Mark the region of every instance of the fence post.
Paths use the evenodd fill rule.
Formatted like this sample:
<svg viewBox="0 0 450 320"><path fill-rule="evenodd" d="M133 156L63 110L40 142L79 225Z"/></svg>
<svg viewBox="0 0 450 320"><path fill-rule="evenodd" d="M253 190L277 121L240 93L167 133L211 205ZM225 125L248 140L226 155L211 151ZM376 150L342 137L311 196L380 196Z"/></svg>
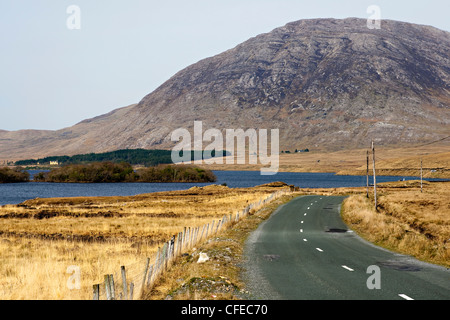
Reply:
<svg viewBox="0 0 450 320"><path fill-rule="evenodd" d="M111 292L111 299L114 300L115 300L116 296L115 295L115 285L114 281L113 274L110 274L109 276Z"/></svg>
<svg viewBox="0 0 450 320"><path fill-rule="evenodd" d="M178 236L178 241L177 252L177 256L181 255L182 249L182 238L183 234L181 231Z"/></svg>
<svg viewBox="0 0 450 320"><path fill-rule="evenodd" d="M109 275L104 275L104 279L105 287L106 298L107 300L111 300L111 292L109 279Z"/></svg>
<svg viewBox="0 0 450 320"><path fill-rule="evenodd" d="M152 264L149 269L148 273L147 282L147 286L150 287L151 287L153 282L152 281L152 277L154 268L154 264Z"/></svg>
<svg viewBox="0 0 450 320"><path fill-rule="evenodd" d="M199 241L201 241L203 237L204 231L206 227L206 223L205 226L204 224L202 230Z"/></svg>
<svg viewBox="0 0 450 320"><path fill-rule="evenodd" d="M185 238L186 245L185 249L188 250L189 250L190 242L190 235L191 231L190 229L192 228L188 227L187 229L186 240Z"/></svg>
<svg viewBox="0 0 450 320"><path fill-rule="evenodd" d="M145 267L144 272L143 279L142 283L141 294L143 294L145 287L145 282L147 274L150 261L150 258L147 258Z"/></svg>
<svg viewBox="0 0 450 320"><path fill-rule="evenodd" d="M219 220L217 224L215 234L217 235L218 230L221 223L221 220Z"/></svg>
<svg viewBox="0 0 450 320"><path fill-rule="evenodd" d="M122 283L123 289L123 299L128 299L127 288L128 290L127 286L126 273L125 266L121 266Z"/></svg>
<svg viewBox="0 0 450 320"><path fill-rule="evenodd" d="M161 248L159 247L158 246L158 251L157 251L155 260L154 265L154 274L156 278L159 272L160 258L160 256Z"/></svg>
<svg viewBox="0 0 450 320"><path fill-rule="evenodd" d="M167 269L168 263L168 259L170 247L170 242L166 242L164 245L164 249L165 247L163 258L164 256L164 271L168 270Z"/></svg>
<svg viewBox="0 0 450 320"><path fill-rule="evenodd" d="M130 284L130 295L129 299L132 300L133 300L134 287L134 283L132 281Z"/></svg>
<svg viewBox="0 0 450 320"><path fill-rule="evenodd" d="M100 285L98 284L94 284L93 287L93 300L99 300L100 298L100 292L99 294L100 289Z"/></svg>
<svg viewBox="0 0 450 320"><path fill-rule="evenodd" d="M185 250L184 249L185 243L186 231L186 227L184 227L183 230L183 232L181 240L181 251Z"/></svg>
<svg viewBox="0 0 450 320"><path fill-rule="evenodd" d="M170 241L170 247L169 256L169 260L170 264L172 263L175 257L175 247L176 243L175 240L175 234Z"/></svg>

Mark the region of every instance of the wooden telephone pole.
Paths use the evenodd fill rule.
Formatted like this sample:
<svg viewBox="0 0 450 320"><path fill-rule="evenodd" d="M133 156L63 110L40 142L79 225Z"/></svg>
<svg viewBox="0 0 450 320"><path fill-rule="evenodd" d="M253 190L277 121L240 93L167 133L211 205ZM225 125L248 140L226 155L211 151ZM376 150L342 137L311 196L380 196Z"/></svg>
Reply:
<svg viewBox="0 0 450 320"><path fill-rule="evenodd" d="M376 182L376 177L375 160L375 150L373 140L372 141L372 150L373 168L373 177L374 191L374 195L375 209L377 212L377 199Z"/></svg>
<svg viewBox="0 0 450 320"><path fill-rule="evenodd" d="M422 164L422 160L421 158L420 164L421 166L420 170L420 174L421 180L420 178L421 184L421 194L423 191L423 169Z"/></svg>
<svg viewBox="0 0 450 320"><path fill-rule="evenodd" d="M369 152L367 149L366 154L366 182L367 194L367 198L369 198Z"/></svg>

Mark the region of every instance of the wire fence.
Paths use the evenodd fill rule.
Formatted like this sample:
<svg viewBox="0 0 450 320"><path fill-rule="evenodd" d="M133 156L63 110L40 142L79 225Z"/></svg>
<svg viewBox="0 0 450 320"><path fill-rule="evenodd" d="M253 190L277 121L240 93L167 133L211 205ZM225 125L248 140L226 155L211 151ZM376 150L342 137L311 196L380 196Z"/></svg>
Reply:
<svg viewBox="0 0 450 320"><path fill-rule="evenodd" d="M199 227L184 227L183 230L159 247L157 253L152 257L148 258L144 261L126 266L122 266L114 273L104 275L104 281L93 285L93 300L129 300L140 299L145 290L150 290L162 273L168 270L178 256L200 244L248 216L249 212L253 210L256 211L266 205L291 191L287 190L279 190L260 200L250 204L241 211L236 212L235 214L224 215L222 219L212 221Z"/></svg>

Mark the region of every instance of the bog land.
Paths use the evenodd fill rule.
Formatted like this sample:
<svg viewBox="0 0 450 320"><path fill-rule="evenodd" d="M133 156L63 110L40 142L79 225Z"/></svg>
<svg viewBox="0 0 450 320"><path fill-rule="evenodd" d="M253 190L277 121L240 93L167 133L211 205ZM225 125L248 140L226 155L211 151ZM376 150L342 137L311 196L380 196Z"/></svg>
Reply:
<svg viewBox="0 0 450 320"><path fill-rule="evenodd" d="M420 168L422 159L423 173L423 177L430 178L450 178L450 148L447 144L433 145L414 146L412 147L397 147L393 148L376 146L376 155L375 153L377 175L412 176L420 177ZM283 153L279 155L279 172L333 172L342 175L366 175L366 152L370 151L369 171L370 175L372 171L372 157L371 150L367 149L351 149L331 152L323 149L317 149L310 147L309 152L289 153ZM227 163L226 156L223 164L202 165L204 167L213 170L260 170L261 165L250 165L248 160L244 162L247 164L238 164L237 158L231 160Z"/></svg>
<svg viewBox="0 0 450 320"><path fill-rule="evenodd" d="M348 196L344 201L341 212L342 218L348 226L364 238L378 245L399 253L413 256L418 259L450 268L450 214L447 200L450 196L450 182L426 182L421 190L419 181L402 182L379 184L379 207L375 212L372 193L366 198L366 188L306 189L287 195L236 224L219 237L213 239L182 256L173 267L170 273L165 274L157 284L144 298L149 299L244 299L252 298L252 293L248 292L242 277L241 267L244 263L243 248L248 235L253 231L281 205L297 196L313 194L322 195L343 195ZM201 253L206 253L210 259L204 263L197 263Z"/></svg>
<svg viewBox="0 0 450 320"><path fill-rule="evenodd" d="M122 265L127 266L129 278L141 277L147 257L154 255L162 244L186 226L195 227L235 212L277 190L292 190L282 182L251 188L233 189L223 186L194 187L188 190L156 193L125 197L91 197L40 199L29 200L19 205L7 205L0 208L0 252L2 259L0 266L0 298L5 299L92 299L92 285L103 281L104 275L116 272ZM361 236L377 244L398 252L414 256L422 260L450 267L450 214L448 206L450 195L450 182L424 182L421 190L420 181L400 181L378 185L378 211L374 210L372 190L366 198L366 188L300 189L250 214L219 235L184 252L149 291L144 292L143 299L243 299L247 297L244 283L241 277L244 243L249 234L281 204L297 196L308 194L337 195L347 195L342 211L343 220ZM66 272L71 265L81 269L81 289L69 290L67 285L70 274ZM202 253L206 253L209 259L204 263L196 263Z"/></svg>
<svg viewBox="0 0 450 320"><path fill-rule="evenodd" d="M147 257L154 255L162 244L185 227L196 227L239 210L287 185L275 185L236 189L216 185L200 188L196 187L183 191L164 192L125 197L91 197L40 199L29 200L19 205L7 205L0 208L0 299L92 299L92 284L103 282L103 276L124 265L128 267L129 277L140 276ZM303 189L282 198L250 215L222 234L182 254L149 292L145 292L144 299L245 299L245 285L240 277L243 245L247 236L283 202L304 194L347 195L342 208L342 218L355 232L378 245L434 263L450 267L450 214L448 204L450 197L450 182L424 182L421 189L419 180L377 184L378 208L375 212L372 187L367 199L365 188ZM443 147L429 145L421 148L377 149L377 170L390 170L400 175L419 176L422 159L425 177L448 178L449 154ZM280 171L338 172L343 174L366 173L366 150L359 149L352 152L339 152L311 151L307 153L280 155ZM81 289L69 290L67 282L70 275L66 272L71 265L81 269ZM197 264L201 252L208 253L209 260L205 263ZM235 169L259 170L259 168L234 165ZM220 169L220 165L205 167L209 169Z"/></svg>
<svg viewBox="0 0 450 320"><path fill-rule="evenodd" d="M112 274L122 266L127 266L129 278L140 277L147 258L155 254L160 246L186 227L193 228L234 213L278 190L286 188L285 184L273 184L253 188L233 189L223 186L194 187L188 190L156 193L125 197L92 197L37 199L26 201L19 205L7 205L0 208L0 299L92 299L92 288L93 284L102 282L105 274ZM81 289L70 290L67 285L70 275L66 272L70 266L76 266L81 272Z"/></svg>

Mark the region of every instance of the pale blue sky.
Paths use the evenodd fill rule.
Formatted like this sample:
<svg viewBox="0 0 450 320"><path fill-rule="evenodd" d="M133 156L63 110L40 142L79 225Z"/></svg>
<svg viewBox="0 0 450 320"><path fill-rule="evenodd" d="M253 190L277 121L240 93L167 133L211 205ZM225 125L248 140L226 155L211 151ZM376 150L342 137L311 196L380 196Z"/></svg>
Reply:
<svg viewBox="0 0 450 320"><path fill-rule="evenodd" d="M29 129L60 129L74 124L82 120L108 112L116 108L139 102L141 98L155 89L178 71L204 58L223 52L252 37L297 20L315 18L342 18L353 17L368 18L367 6L378 5L381 10L381 18L397 20L433 26L450 32L450 6L448 0L406 1L357 0L339 1L333 0L169 0L163 1L139 0L0 0L0 129L8 130ZM77 5L81 11L81 30L69 30L65 24L70 15L65 10L71 5Z"/></svg>

